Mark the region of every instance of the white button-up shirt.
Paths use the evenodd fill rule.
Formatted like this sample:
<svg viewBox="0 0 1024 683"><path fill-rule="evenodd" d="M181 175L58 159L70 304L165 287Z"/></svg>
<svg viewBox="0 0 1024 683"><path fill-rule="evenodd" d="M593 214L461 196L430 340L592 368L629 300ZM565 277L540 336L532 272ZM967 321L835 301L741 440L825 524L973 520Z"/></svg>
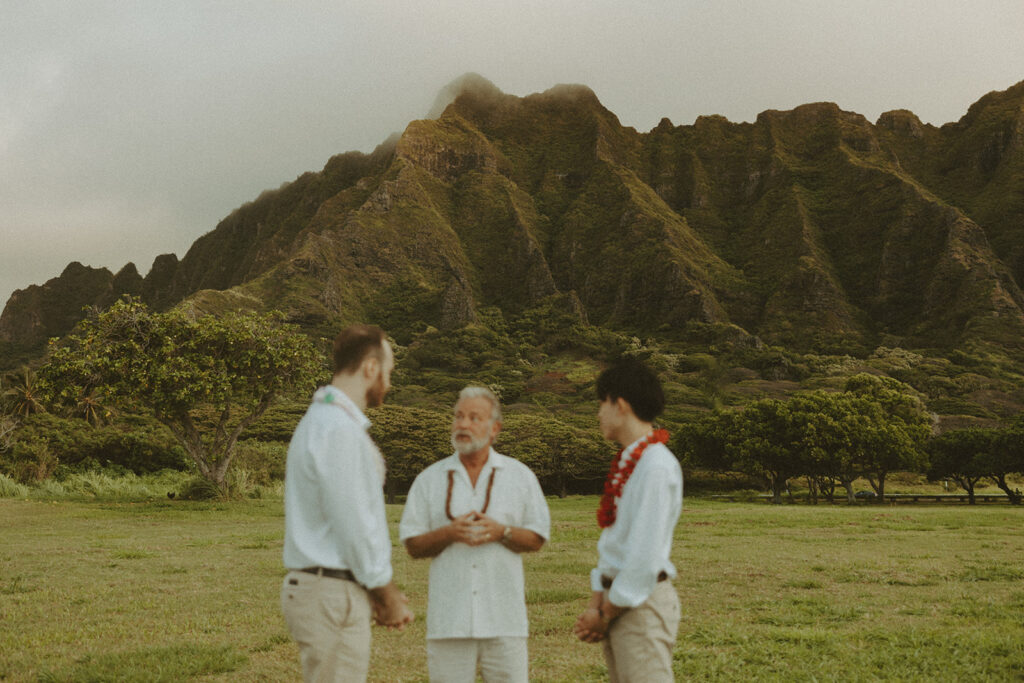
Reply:
<svg viewBox="0 0 1024 683"><path fill-rule="evenodd" d="M288 449L284 493L285 529L283 560L287 569L318 567L350 570L360 584L369 589L381 587L392 580L391 543L387 525L383 492L383 462L379 452L367 433L370 422L354 403L341 391L329 385L317 391L309 408L295 430Z"/></svg>
<svg viewBox="0 0 1024 683"><path fill-rule="evenodd" d="M659 573L664 571L671 579L677 575L670 558L674 527L681 513L683 486L682 471L676 458L663 443L651 443L645 450L623 489L618 503L615 523L603 530L598 542L599 565L591 573L592 591L602 591L601 576L606 576L614 579L608 594L609 602L621 607L636 607L646 601L655 587ZM638 444L639 440L623 450L621 464Z"/></svg>
<svg viewBox="0 0 1024 683"><path fill-rule="evenodd" d="M427 638L486 638L528 635L522 557L497 541L473 547L458 542L450 545L431 561L429 576ZM547 540L550 534L550 516L546 501L535 475L525 464L491 450L474 488L457 453L433 464L418 474L409 492L399 528L402 541L450 524L445 509L450 471L455 470L450 502L450 514L455 517L483 509L490 473L495 473L489 504L485 514L503 525L530 529Z"/></svg>

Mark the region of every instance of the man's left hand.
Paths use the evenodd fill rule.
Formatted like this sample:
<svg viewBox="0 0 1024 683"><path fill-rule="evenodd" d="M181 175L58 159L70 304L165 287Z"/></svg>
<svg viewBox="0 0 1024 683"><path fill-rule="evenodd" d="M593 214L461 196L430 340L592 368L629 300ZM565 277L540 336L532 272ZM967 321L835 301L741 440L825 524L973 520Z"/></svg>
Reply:
<svg viewBox="0 0 1024 683"><path fill-rule="evenodd" d="M506 525L501 524L483 513L478 512L474 512L470 514L470 520L478 529L473 541L468 543L468 545L475 546L498 541L502 539Z"/></svg>
<svg viewBox="0 0 1024 683"><path fill-rule="evenodd" d="M607 636L608 622L601 618L601 614L597 608L589 607L580 614L574 626L573 631L577 638L583 642L594 643L604 640Z"/></svg>

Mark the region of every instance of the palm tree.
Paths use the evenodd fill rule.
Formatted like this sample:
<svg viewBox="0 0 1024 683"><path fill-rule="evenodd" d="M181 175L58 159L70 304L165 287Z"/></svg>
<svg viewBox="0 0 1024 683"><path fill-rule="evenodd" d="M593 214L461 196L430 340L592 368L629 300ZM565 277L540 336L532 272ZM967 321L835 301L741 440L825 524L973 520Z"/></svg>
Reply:
<svg viewBox="0 0 1024 683"><path fill-rule="evenodd" d="M2 393L5 412L19 416L24 417L37 413L45 412L45 408L41 402L39 389L36 378L36 374L27 366L7 376L8 387Z"/></svg>
<svg viewBox="0 0 1024 683"><path fill-rule="evenodd" d="M71 411L86 420L85 421L94 426L99 426L105 423L111 414L111 411L103 405L101 396L97 393L91 390L85 390L79 397L77 403Z"/></svg>

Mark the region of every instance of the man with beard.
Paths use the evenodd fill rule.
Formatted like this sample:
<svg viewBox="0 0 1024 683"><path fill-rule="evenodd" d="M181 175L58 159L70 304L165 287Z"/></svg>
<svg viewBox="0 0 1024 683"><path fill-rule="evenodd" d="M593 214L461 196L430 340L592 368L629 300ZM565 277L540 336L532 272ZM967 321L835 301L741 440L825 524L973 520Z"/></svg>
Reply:
<svg viewBox="0 0 1024 683"><path fill-rule="evenodd" d="M527 637L528 629L521 553L540 549L550 534L550 516L543 493L533 472L521 462L497 453L492 446L502 426L499 400L487 387L465 387L455 405L452 426L453 455L431 465L417 476L408 495L399 529L400 536L412 558L434 558L430 566L427 623L428 672L432 681L474 682L478 666L485 681L528 681Z"/></svg>
<svg viewBox="0 0 1024 683"><path fill-rule="evenodd" d="M405 597L392 581L391 548L383 494L385 467L381 454L367 434L370 423L363 411L380 405L389 389L394 356L382 330L376 326L356 325L339 332L333 344L334 373L330 384L317 390L311 405L295 430L288 449L284 497L285 519L283 562L288 571L281 590L282 609L291 634L299 646L305 681L366 681L370 654L371 622L400 630L414 619Z"/></svg>
<svg viewBox="0 0 1024 683"><path fill-rule="evenodd" d="M666 446L669 436L665 430L655 428L654 421L664 408L665 400L659 378L644 364L628 359L604 371L596 381L599 427L604 437L622 447L611 464L597 516L602 531L597 545L598 564L591 574L591 602L575 623L574 632L583 642L602 642L611 683L673 682L672 657L680 619L680 601L671 580L678 574L670 558L674 531L682 508L683 478L679 462Z"/></svg>

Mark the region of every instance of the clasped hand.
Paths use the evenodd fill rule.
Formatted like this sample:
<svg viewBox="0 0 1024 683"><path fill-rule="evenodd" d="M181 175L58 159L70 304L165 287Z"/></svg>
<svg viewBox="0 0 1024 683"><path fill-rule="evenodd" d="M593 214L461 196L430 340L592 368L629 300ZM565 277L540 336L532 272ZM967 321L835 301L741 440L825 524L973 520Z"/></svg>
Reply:
<svg viewBox="0 0 1024 683"><path fill-rule="evenodd" d="M608 625L601 617L599 610L593 607L589 607L580 614L574 626L573 631L577 638L583 642L594 643L602 641L606 638Z"/></svg>
<svg viewBox="0 0 1024 683"><path fill-rule="evenodd" d="M498 541L502 538L505 526L484 514L477 511L471 511L452 520L451 525L453 540L471 546L477 546L488 543Z"/></svg>
<svg viewBox="0 0 1024 683"><path fill-rule="evenodd" d="M373 619L375 624L399 631L404 630L405 626L414 620L414 614L408 606L409 601L405 593L398 592L397 596L384 603L378 602L373 602Z"/></svg>

